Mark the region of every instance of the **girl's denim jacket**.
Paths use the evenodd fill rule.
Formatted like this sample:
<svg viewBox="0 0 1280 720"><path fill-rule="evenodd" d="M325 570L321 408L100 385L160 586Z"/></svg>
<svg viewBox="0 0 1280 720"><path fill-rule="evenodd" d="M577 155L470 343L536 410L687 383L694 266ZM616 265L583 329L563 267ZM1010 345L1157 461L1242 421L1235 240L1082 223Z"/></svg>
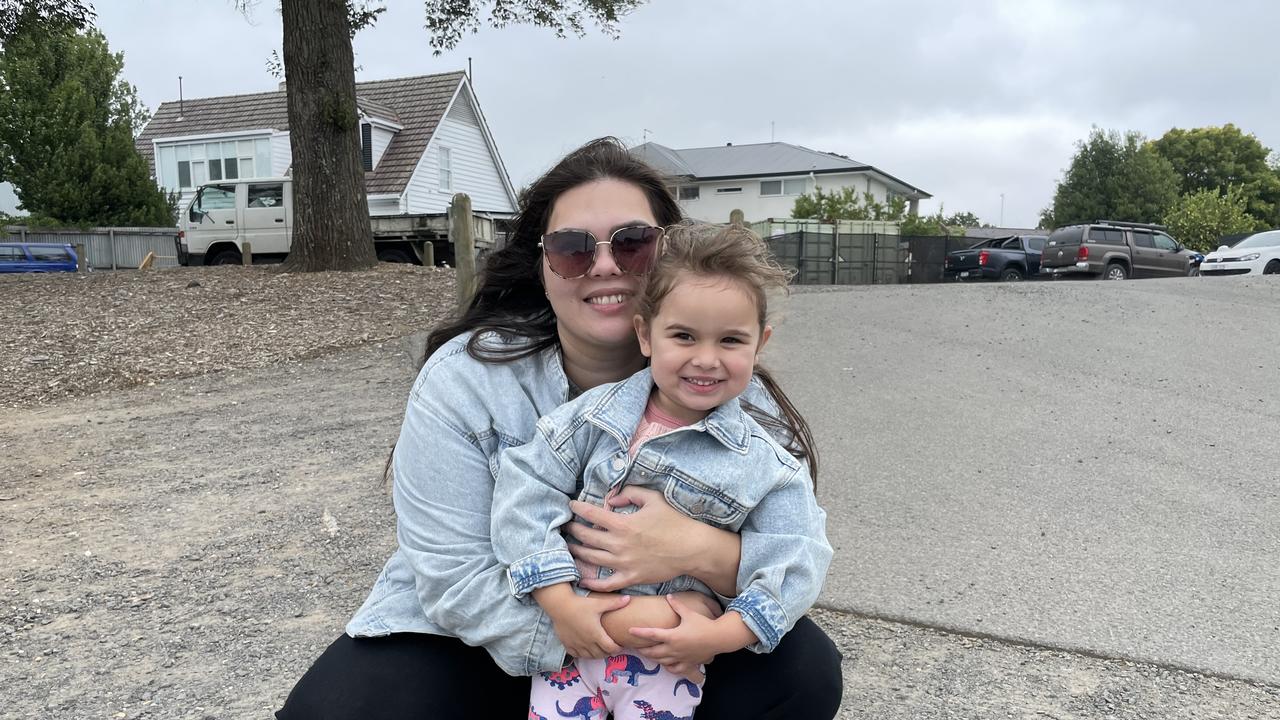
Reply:
<svg viewBox="0 0 1280 720"><path fill-rule="evenodd" d="M825 537L825 513L817 504L808 470L746 413L737 397L716 408L704 420L645 441L631 457L627 451L654 388L648 368L622 382L593 388L539 420L533 441L503 454L494 495L492 538L498 561L506 565L511 594L532 605L531 590L580 578L559 528L574 518L567 507L570 496L603 507L605 497L626 484L659 490L676 510L708 524L740 534L742 548L735 599L718 597L728 610L737 611L759 640L750 649L769 653L818 597L833 553ZM678 577L664 583L628 588L632 594L664 594L693 588L712 595L708 587L688 577Z"/></svg>
<svg viewBox="0 0 1280 720"><path fill-rule="evenodd" d="M465 333L447 342L428 359L411 389L392 464L397 547L376 579L368 597L346 626L348 636L365 637L411 632L457 637L470 646L484 647L507 674L522 676L562 668L566 655L548 617L536 605L522 602L511 595L505 569L496 559L491 541L491 504L500 459L506 449L523 445L535 437L535 423L569 399L569 386L558 347L510 362L485 363L465 352L473 333ZM777 407L757 382L742 397L771 413ZM507 350L524 340L505 341L492 333L483 336L484 346ZM743 538L743 558L749 557L754 544Z"/></svg>

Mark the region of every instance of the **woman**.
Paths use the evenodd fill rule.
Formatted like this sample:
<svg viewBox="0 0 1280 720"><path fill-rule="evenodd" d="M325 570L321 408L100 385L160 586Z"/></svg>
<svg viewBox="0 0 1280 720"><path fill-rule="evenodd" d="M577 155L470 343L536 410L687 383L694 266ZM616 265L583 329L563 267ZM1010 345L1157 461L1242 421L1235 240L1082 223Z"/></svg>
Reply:
<svg viewBox="0 0 1280 720"><path fill-rule="evenodd" d="M645 366L632 324L644 258L637 254L656 228L678 222L681 213L659 175L613 139L600 139L572 152L528 189L508 247L490 256L475 298L461 319L430 334L426 363L413 388L392 462L398 545L360 611L293 689L278 718L506 718L527 713L527 679L515 676L560 666L565 651L539 608L515 600L490 544L490 506L499 453L530 440L537 419L583 390L625 378ZM734 595L742 539L676 513L658 494L631 489L618 497L641 508L627 516L576 503L573 509L598 528L576 527L585 578L598 566L614 569L610 576L581 583L601 593L596 600L618 627L674 625L678 620L663 597L630 598L611 593L622 587L690 574L723 595ZM829 638L805 617L770 655L741 651L716 657L698 720L834 717L841 693L840 658ZM586 231L601 244L552 270L540 245L543 235L566 228Z"/></svg>

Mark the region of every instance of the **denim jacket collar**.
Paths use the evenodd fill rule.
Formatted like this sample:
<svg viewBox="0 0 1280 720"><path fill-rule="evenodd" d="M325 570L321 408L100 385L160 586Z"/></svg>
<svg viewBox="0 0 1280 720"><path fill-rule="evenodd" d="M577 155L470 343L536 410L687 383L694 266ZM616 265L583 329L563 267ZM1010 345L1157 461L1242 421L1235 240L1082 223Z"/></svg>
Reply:
<svg viewBox="0 0 1280 720"><path fill-rule="evenodd" d="M626 448L640 422L654 386L650 369L646 368L612 387L610 391L602 394L592 406L585 411L584 418L618 438ZM705 419L687 427L704 431L735 452L744 455L748 452L751 433L748 418L738 398L734 397L711 412Z"/></svg>

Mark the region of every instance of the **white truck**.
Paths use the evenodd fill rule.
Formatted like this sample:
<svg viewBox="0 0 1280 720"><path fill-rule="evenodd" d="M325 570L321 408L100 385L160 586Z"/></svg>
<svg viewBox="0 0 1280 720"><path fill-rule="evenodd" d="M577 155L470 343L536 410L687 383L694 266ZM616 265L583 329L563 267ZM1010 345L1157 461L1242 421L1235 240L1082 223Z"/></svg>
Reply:
<svg viewBox="0 0 1280 720"><path fill-rule="evenodd" d="M276 177L206 183L198 188L192 199L180 212L176 247L180 265L242 264L242 247L248 242L254 260L279 261L289 252L294 224L291 177ZM378 260L422 264L429 256L436 263L454 264L453 246L449 241L449 218L443 214L371 215L371 228ZM473 215L473 234L477 255L493 249L496 235L493 217Z"/></svg>

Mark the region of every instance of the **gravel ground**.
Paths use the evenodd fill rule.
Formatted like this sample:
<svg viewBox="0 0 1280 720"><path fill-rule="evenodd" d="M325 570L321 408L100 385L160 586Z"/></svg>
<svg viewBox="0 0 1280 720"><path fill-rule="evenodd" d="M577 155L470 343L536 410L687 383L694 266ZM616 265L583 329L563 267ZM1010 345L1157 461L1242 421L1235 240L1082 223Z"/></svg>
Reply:
<svg viewBox="0 0 1280 720"><path fill-rule="evenodd" d="M0 368L18 368L38 351L52 359L39 363L47 391L4 397L0 441L0 718L266 718L362 600L394 542L392 504L380 471L397 430L421 335L397 337L429 326L445 311L420 284L451 297L448 273L396 267L365 273L288 278L256 269L226 268L2 280L0 298L18 288L29 316L60 318L39 341L0 343ZM814 614L845 654L845 718L1280 718L1280 688L956 635L817 609ZM144 336L115 335L98 358L112 358L117 346L141 372L99 383L73 379L97 366L63 374L51 348L95 347L92 327L74 322L121 292L150 298L147 308L177 303L171 321L144 324L121 302L114 327L142 327ZM236 331L211 323L195 333L181 304L192 279L220 301L201 300L206 315L278 329L269 351L253 342L231 343ZM180 365L176 349L199 336L221 372Z"/></svg>
<svg viewBox="0 0 1280 720"><path fill-rule="evenodd" d="M98 392L236 368L254 368L296 361L339 349L401 336L429 326L453 308L453 270L383 263L370 273L279 273L279 266L180 268L135 272L36 275L16 274L0 275L0 297L17 312L7 313L5 332L0 337L0 375L7 379L0 397L0 407L23 407Z"/></svg>

